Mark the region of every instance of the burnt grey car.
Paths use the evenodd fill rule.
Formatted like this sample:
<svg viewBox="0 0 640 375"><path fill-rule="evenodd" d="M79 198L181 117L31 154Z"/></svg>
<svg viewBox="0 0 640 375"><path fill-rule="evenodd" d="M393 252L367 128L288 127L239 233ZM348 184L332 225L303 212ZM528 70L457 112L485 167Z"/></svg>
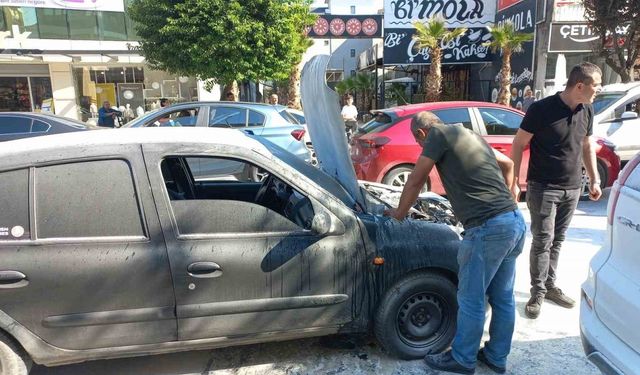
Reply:
<svg viewBox="0 0 640 375"><path fill-rule="evenodd" d="M0 113L0 142L47 135L90 130L96 128L77 121L47 113L11 112Z"/></svg>
<svg viewBox="0 0 640 375"><path fill-rule="evenodd" d="M458 228L446 208L445 200L422 199L413 218L401 222L381 216L388 191L382 186L374 187L374 195L361 188L362 199L356 199L339 181L262 138L227 129L159 128L110 130L59 135L7 142L0 149L0 288L0 369L3 374L27 374L31 361L49 366L90 360L219 347L342 333L373 332L390 354L410 360L449 346L455 332ZM201 162L239 163L266 171L266 178L256 182L248 173L228 174L242 168L218 168L219 174L196 180L190 166Z"/></svg>

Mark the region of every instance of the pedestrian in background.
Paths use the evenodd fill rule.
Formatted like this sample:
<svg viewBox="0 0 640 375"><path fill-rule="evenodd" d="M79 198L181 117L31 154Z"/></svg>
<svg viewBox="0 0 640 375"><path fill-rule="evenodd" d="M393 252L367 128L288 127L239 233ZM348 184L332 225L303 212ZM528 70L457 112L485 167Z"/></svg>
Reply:
<svg viewBox="0 0 640 375"><path fill-rule="evenodd" d="M349 94L345 98L346 103L343 107L341 113L344 123L345 121L345 126L348 137L350 137L357 129L357 119L358 111L355 105L353 105L353 96Z"/></svg>
<svg viewBox="0 0 640 375"><path fill-rule="evenodd" d="M525 91L524 98L522 104L522 111L527 112L528 109L533 102L535 102L535 98L532 91L528 86Z"/></svg>
<svg viewBox="0 0 640 375"><path fill-rule="evenodd" d="M163 108L169 106L170 104L169 105L169 100L166 98L161 98L160 101L160 108Z"/></svg>
<svg viewBox="0 0 640 375"><path fill-rule="evenodd" d="M513 293L515 274L516 259L523 249L526 227L524 220L509 190L513 177L513 163L508 157L491 148L482 137L470 130L458 125L446 125L433 113L424 111L417 114L412 121L411 130L417 143L423 147L423 151L405 185L397 208L386 213L398 220L403 220L415 202L435 164L454 212L464 225L463 239L458 254L458 307L457 330L451 349L440 354L425 356L425 362L433 369L464 374L474 374L477 359L498 373L506 372L507 358L510 351L515 322L515 302ZM485 294L492 308L489 341L479 350L485 323Z"/></svg>
<svg viewBox="0 0 640 375"><path fill-rule="evenodd" d="M102 107L98 111L98 126L106 127L115 128L115 118L118 116L122 116L122 113L112 108L109 101L104 101Z"/></svg>
<svg viewBox="0 0 640 375"><path fill-rule="evenodd" d="M589 195L592 200L598 200L602 194L596 166L595 148L591 140L594 112L592 103L601 87L601 69L595 65L585 62L572 68L564 91L531 104L513 141L512 156L515 167L515 177L511 192L515 197L519 196L519 174L523 151L530 143L530 159L528 168L527 201L531 216L531 230L533 238L530 255L531 296L525 307L525 315L533 319L539 316L544 299L550 300L563 307L570 308L575 307L575 301L564 293L556 285L558 261L562 243L581 194L582 170L583 164L589 177Z"/></svg>
<svg viewBox="0 0 640 375"><path fill-rule="evenodd" d="M277 94L273 93L275 94L271 94L269 98L269 104L273 105L277 105L278 103L279 98Z"/></svg>
<svg viewBox="0 0 640 375"><path fill-rule="evenodd" d="M225 99L226 97L226 101L237 101L235 93L231 91L228 91L226 94Z"/></svg>

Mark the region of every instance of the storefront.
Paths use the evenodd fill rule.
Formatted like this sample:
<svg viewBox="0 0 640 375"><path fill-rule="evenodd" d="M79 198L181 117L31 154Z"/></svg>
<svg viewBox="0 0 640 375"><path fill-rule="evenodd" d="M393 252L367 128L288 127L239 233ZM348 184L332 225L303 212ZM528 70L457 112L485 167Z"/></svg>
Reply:
<svg viewBox="0 0 640 375"><path fill-rule="evenodd" d="M97 110L106 100L125 113L125 120L129 120L147 111L159 108L161 98L167 98L171 104L181 102L198 100L198 82L194 78L172 75L166 72L153 70L143 65L118 65L114 66L88 65L72 65L75 89L78 99L77 103L82 121L86 121L97 116Z"/></svg>
<svg viewBox="0 0 640 375"><path fill-rule="evenodd" d="M48 110L52 103L52 88L49 73L48 65L38 64L26 64L4 65L0 65L0 112L13 111L39 111L43 109Z"/></svg>

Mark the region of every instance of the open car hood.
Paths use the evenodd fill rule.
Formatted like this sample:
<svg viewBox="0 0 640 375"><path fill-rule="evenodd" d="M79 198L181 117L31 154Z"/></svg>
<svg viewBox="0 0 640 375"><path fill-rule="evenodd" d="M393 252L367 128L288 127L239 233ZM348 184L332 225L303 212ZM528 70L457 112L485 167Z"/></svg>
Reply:
<svg viewBox="0 0 640 375"><path fill-rule="evenodd" d="M362 208L366 207L364 196L358 184L348 148L344 123L340 115L339 98L338 94L326 85L326 70L329 59L329 55L316 55L304 65L301 78L301 92L307 128L309 132L318 161L318 167L326 173L335 178Z"/></svg>

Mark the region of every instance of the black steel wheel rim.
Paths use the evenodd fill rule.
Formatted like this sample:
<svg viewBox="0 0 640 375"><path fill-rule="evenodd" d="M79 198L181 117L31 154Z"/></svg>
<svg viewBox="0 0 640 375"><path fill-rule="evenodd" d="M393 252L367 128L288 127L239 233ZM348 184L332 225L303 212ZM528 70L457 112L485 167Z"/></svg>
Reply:
<svg viewBox="0 0 640 375"><path fill-rule="evenodd" d="M398 310L396 322L396 329L400 338L405 344L415 348L421 348L430 346L437 342L448 329L452 322L449 304L438 294L427 292L421 292L413 295L406 299L400 306Z"/></svg>

